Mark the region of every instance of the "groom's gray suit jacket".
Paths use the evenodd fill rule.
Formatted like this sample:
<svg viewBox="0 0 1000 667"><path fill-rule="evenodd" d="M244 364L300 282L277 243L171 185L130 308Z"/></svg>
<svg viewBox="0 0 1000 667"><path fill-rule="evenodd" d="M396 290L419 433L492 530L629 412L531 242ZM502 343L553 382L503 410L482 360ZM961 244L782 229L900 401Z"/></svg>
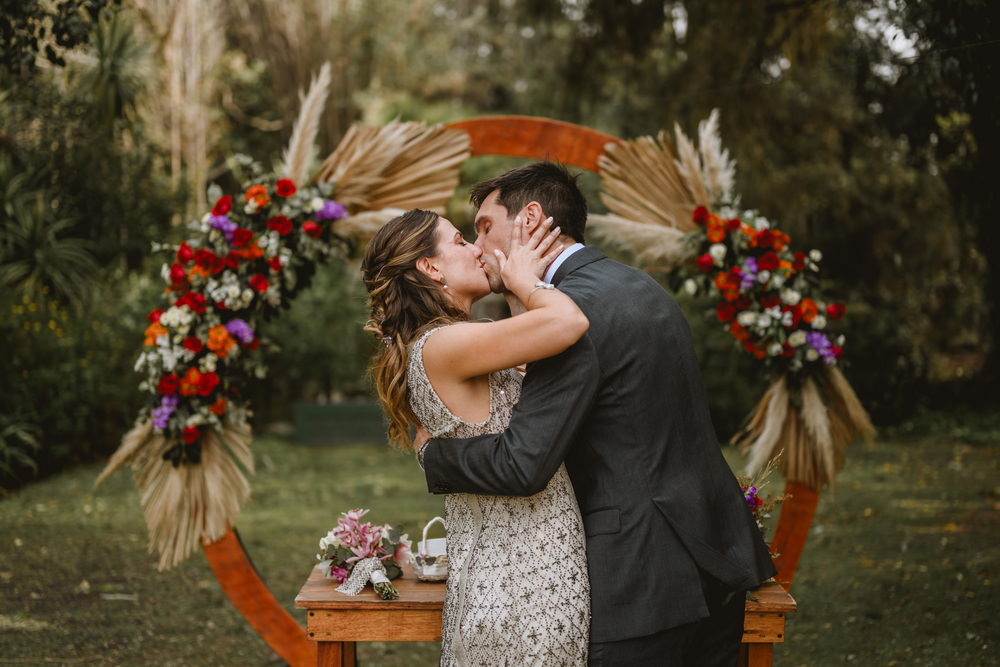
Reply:
<svg viewBox="0 0 1000 667"><path fill-rule="evenodd" d="M776 572L737 482L722 455L710 418L687 323L675 300L645 273L611 260L590 246L571 255L555 274L554 282L579 305L590 321L588 334L562 354L529 365L521 396L506 432L467 439L433 439L425 451L424 463L429 490L434 493L471 493L527 496L541 491L564 460L579 502L585 528L592 597L591 642L604 642L644 636L709 616L699 577L699 567L736 591L753 588Z"/></svg>

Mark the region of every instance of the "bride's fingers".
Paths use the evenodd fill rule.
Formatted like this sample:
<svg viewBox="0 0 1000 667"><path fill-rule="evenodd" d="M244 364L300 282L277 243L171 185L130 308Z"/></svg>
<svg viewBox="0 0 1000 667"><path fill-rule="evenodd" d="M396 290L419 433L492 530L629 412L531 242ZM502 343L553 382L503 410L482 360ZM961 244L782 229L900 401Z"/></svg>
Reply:
<svg viewBox="0 0 1000 667"><path fill-rule="evenodd" d="M510 251L523 244L522 228L523 226L521 216L519 215L515 217L514 222L511 228L510 241Z"/></svg>
<svg viewBox="0 0 1000 667"><path fill-rule="evenodd" d="M539 253L544 254L555 245L560 235L560 228L557 226L552 229L543 237L539 241L536 248Z"/></svg>
<svg viewBox="0 0 1000 667"><path fill-rule="evenodd" d="M498 263L498 269L502 272L505 267L507 262L507 258L502 251L498 249L494 249L494 254L497 259Z"/></svg>
<svg viewBox="0 0 1000 667"><path fill-rule="evenodd" d="M561 253L563 249L560 245L556 244L542 257L541 262L546 266L547 266L558 257Z"/></svg>

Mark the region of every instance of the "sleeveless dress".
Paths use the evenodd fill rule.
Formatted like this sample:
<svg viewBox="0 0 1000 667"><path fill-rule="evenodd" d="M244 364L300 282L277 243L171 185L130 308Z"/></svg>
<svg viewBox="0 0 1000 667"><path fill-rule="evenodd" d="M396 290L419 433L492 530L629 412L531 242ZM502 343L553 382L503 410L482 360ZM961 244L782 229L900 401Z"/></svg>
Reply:
<svg viewBox="0 0 1000 667"><path fill-rule="evenodd" d="M442 626L442 666L496 667L503 665L586 665L589 636L590 598L583 524L574 492L564 465L560 467L543 491L528 498L449 493L444 499L449 567ZM407 377L411 407L423 426L434 437L468 437L504 431L520 394L521 376L514 368L490 374L490 412L487 420L473 425L450 413L430 383L421 356L426 340L437 328L424 333L411 347Z"/></svg>

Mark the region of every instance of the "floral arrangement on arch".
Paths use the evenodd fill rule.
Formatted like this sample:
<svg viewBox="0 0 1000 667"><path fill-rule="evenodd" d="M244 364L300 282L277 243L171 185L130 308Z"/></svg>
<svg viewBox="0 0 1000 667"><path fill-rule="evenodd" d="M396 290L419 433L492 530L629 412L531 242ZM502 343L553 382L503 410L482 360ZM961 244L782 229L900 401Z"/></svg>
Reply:
<svg viewBox="0 0 1000 667"><path fill-rule="evenodd" d="M727 331L744 349L776 370L797 373L816 363L835 365L842 352L845 337L841 334L831 337L827 330L828 325L841 319L847 310L843 303L824 299L819 290L820 250L812 249L808 254L791 249L789 236L752 211L745 211L740 218L730 207L722 208L728 215L714 213L699 205L691 215L696 228L685 236L684 242L694 250L695 260L675 266L673 273L675 284L680 283L686 293L693 296L705 295L714 300L716 317Z"/></svg>
<svg viewBox="0 0 1000 667"><path fill-rule="evenodd" d="M814 488L833 484L847 445L858 437L870 440L874 433L870 420L840 369L845 337L833 331L847 311L844 304L823 295L820 280L821 251L794 251L790 237L757 212L740 209L735 187L735 166L719 137L719 115L717 110L699 124L697 145L675 125L674 142L663 130L658 135L608 144L598 162L602 181L601 198L611 213L590 216L590 228L607 242L633 252L641 263L668 271L673 287L707 301L714 318L742 348L763 363L772 376L771 384L733 440L749 452L747 475L753 475L775 458L787 480Z"/></svg>
<svg viewBox="0 0 1000 667"><path fill-rule="evenodd" d="M245 423L248 409L239 388L247 378L264 376L266 370L256 353L261 340L258 331L260 321L276 313L310 278L314 261L349 248L350 240L335 233L334 223L347 215L345 207L329 197L333 186L323 183L301 187L289 179L263 175L258 165L244 160L252 175L237 194L223 194L216 185L209 191L215 201L211 211L189 225L192 235L173 250L172 262L163 265L163 307L152 310L135 370L146 374L139 388L151 396L146 410L139 418L150 417L155 432L177 442L162 455L176 466L184 462L199 463L201 459L200 441L207 428L221 429L224 422Z"/></svg>

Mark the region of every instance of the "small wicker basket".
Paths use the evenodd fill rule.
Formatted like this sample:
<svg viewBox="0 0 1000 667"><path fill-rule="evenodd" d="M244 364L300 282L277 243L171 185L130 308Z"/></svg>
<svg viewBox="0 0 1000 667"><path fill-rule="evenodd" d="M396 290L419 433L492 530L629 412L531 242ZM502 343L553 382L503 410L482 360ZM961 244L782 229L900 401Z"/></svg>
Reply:
<svg viewBox="0 0 1000 667"><path fill-rule="evenodd" d="M427 539L428 528L435 523L440 523L446 529L444 520L440 517L435 517L425 525L423 532L423 539L418 542L418 548L413 560L413 571L418 581L438 582L446 580L448 572L447 537Z"/></svg>

